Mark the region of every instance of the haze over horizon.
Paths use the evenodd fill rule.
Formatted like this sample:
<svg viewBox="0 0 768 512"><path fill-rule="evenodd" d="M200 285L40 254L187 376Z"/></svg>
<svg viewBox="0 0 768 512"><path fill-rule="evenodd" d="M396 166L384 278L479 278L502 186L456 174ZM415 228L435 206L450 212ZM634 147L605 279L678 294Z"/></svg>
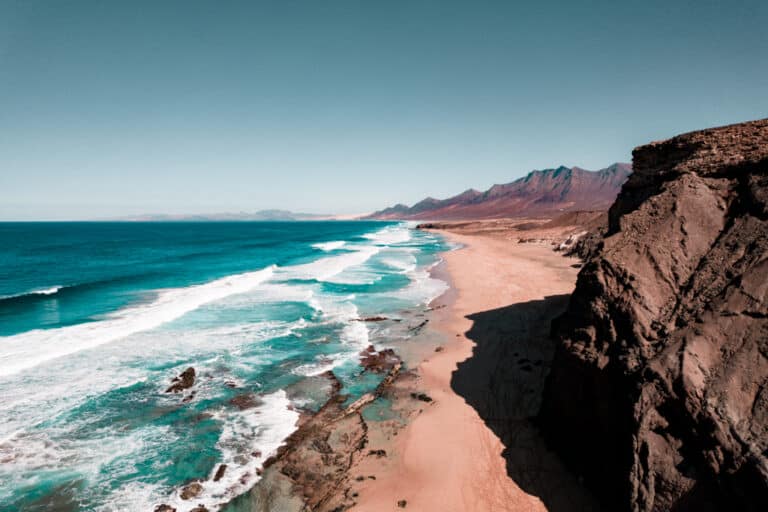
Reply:
<svg viewBox="0 0 768 512"><path fill-rule="evenodd" d="M592 2L590 10L563 0L532 3L431 1L373 3L367 2L133 2L129 3L5 1L0 6L0 220L73 219L151 214L194 214L281 209L310 213L362 213L431 196L443 199L469 188L482 189L519 178L532 170L564 165L595 169L630 160L633 147L687 131L768 116L768 4L755 0L731 2L653 1L638 3Z"/></svg>

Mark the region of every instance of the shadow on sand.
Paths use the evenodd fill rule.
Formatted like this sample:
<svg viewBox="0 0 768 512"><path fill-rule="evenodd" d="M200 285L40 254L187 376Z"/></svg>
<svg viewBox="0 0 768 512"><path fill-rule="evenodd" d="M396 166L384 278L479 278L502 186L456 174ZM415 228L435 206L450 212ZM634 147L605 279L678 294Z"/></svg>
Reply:
<svg viewBox="0 0 768 512"><path fill-rule="evenodd" d="M554 344L549 335L551 320L567 308L569 294L563 294L473 314L466 317L474 323L465 335L475 343L472 357L459 364L451 379L451 388L477 411L486 424L501 440L505 448L502 454L506 461L507 474L526 492L539 497L550 512L594 511L598 510L592 498L565 468L555 454L549 451L532 421L539 410L545 381L554 352Z"/></svg>

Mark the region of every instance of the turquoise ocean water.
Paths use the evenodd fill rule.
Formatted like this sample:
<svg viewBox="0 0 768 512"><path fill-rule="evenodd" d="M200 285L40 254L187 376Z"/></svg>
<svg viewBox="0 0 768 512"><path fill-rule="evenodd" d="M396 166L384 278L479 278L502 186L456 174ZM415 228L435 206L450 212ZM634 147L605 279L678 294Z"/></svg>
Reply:
<svg viewBox="0 0 768 512"><path fill-rule="evenodd" d="M213 511L257 482L256 470L294 429L299 408L314 408L325 398L317 393L321 373L332 368L353 398L374 388L379 379L360 372L358 353L371 343L380 348L409 336L408 313L422 308L447 288L428 273L446 246L436 235L414 230L408 224L372 222L245 223L0 223L0 510L27 511L151 511L158 503L170 503L181 512L201 503ZM185 402L179 394L164 393L172 378L191 365L197 372L194 397ZM207 479L202 496L189 504L178 497L179 487L193 479ZM243 393L258 397L258 406L242 410L229 401ZM404 322L365 323L354 320L368 316L387 316ZM214 483L209 479L221 463L228 465L224 478Z"/></svg>

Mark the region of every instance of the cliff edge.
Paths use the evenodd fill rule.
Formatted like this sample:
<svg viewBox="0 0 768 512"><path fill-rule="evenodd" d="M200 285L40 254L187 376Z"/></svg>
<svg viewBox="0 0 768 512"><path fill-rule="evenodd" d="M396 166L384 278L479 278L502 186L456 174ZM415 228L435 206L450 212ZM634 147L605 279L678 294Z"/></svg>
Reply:
<svg viewBox="0 0 768 512"><path fill-rule="evenodd" d="M580 273L567 312L552 323L557 349L539 417L547 441L607 504L610 510L654 511L671 510L768 510L768 119L689 133L634 149L633 172L609 211L608 232Z"/></svg>

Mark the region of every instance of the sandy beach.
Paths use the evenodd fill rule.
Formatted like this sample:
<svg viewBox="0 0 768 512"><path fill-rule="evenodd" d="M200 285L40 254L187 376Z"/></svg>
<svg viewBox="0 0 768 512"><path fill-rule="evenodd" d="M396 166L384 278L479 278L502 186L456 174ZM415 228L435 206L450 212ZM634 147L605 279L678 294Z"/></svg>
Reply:
<svg viewBox="0 0 768 512"><path fill-rule="evenodd" d="M440 231L452 241L462 244L463 248L444 254L445 268L454 289L447 297L447 306L433 313L432 325L450 341L419 365L417 387L433 399L391 442L391 453L385 463L369 458L356 468L360 473L375 472L376 477L357 485L357 504L352 510L370 512L402 509L424 511L485 511L594 510L592 501L543 444L531 421L539 406L541 393L553 349L547 335L551 318L562 312L575 283L578 261L553 251L551 243L520 243L507 232L474 234Z"/></svg>

